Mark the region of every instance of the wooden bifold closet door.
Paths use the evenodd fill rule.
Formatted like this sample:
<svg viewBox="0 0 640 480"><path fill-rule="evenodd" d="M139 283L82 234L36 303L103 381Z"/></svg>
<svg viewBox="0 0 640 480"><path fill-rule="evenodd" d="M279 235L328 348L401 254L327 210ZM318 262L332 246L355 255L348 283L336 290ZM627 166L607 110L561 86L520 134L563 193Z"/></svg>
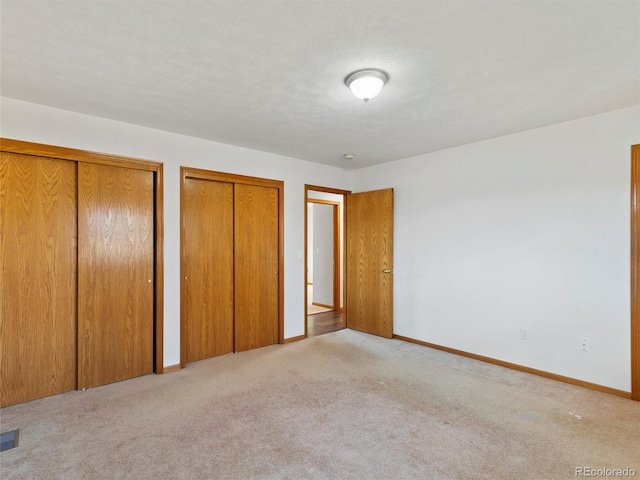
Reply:
<svg viewBox="0 0 640 480"><path fill-rule="evenodd" d="M182 286L182 364L232 352L238 352L274 344L282 340L282 279L281 274L282 182L186 168L182 167Z"/></svg>
<svg viewBox="0 0 640 480"><path fill-rule="evenodd" d="M78 361L78 389L88 388L151 373L153 369L154 237L154 189L152 172L112 166L79 163L78 168Z"/></svg>
<svg viewBox="0 0 640 480"><path fill-rule="evenodd" d="M195 178L184 181L183 199L184 259L184 279L187 285L183 299L186 316L186 361L191 362L234 351L233 257L233 183L213 181Z"/></svg>
<svg viewBox="0 0 640 480"><path fill-rule="evenodd" d="M234 225L235 247L235 347L237 352L248 350L278 343L278 317L279 305L278 282L279 268L278 261L279 255L278 242L278 189L263 186L235 184L235 215Z"/></svg>
<svg viewBox="0 0 640 480"><path fill-rule="evenodd" d="M0 390L0 406L10 405L76 389L76 247L77 243L76 220L76 162L2 152L0 166Z"/></svg>
<svg viewBox="0 0 640 480"><path fill-rule="evenodd" d="M92 387L151 373L154 368L154 350L157 346L157 278L155 273L158 238L156 220L158 205L158 174L161 180L162 167L155 163L63 148L3 139L0 168L0 393L0 407L78 389Z"/></svg>

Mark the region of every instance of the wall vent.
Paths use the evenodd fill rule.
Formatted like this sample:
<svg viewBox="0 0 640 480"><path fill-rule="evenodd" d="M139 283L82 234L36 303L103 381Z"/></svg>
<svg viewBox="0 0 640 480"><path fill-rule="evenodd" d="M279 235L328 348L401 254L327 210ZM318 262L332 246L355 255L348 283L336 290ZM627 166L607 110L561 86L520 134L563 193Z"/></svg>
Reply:
<svg viewBox="0 0 640 480"><path fill-rule="evenodd" d="M12 449L18 446L19 433L19 429L10 431L0 434L0 453L7 450Z"/></svg>

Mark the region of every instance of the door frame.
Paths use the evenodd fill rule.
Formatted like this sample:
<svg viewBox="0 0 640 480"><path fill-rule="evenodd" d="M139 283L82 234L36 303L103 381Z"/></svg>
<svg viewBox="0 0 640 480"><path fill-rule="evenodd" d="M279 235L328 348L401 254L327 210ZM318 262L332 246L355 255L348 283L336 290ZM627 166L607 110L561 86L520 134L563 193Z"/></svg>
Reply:
<svg viewBox="0 0 640 480"><path fill-rule="evenodd" d="M185 300L187 284L185 280L186 264L185 257L185 217L184 212L185 198L185 183L187 179L197 179L275 188L278 190L278 300L278 343L283 345L284 341L284 182L276 180L208 170L199 168L180 166L180 173L180 286L180 368L186 368L186 304Z"/></svg>
<svg viewBox="0 0 640 480"><path fill-rule="evenodd" d="M333 272L333 289L332 287L333 309L336 311L341 311L340 298L341 283L340 280L341 265L340 244L341 228L339 220L339 202L319 199L307 199L307 207L310 202L311 203L332 206L332 222L333 226L332 253L332 259L334 267Z"/></svg>
<svg viewBox="0 0 640 480"><path fill-rule="evenodd" d="M154 323L153 370L158 375L164 372L163 348L164 328L164 258L163 189L163 164L158 162L70 148L4 138L0 138L0 150L5 152L73 161L113 166L154 172L154 238Z"/></svg>
<svg viewBox="0 0 640 480"><path fill-rule="evenodd" d="M630 327L631 369L631 398L640 402L640 144L631 146L631 202L630 211L631 215L630 228L630 304L631 323Z"/></svg>
<svg viewBox="0 0 640 480"><path fill-rule="evenodd" d="M309 197L309 192L311 191L341 195L343 199L342 203L343 213L342 222L338 221L339 232L337 236L334 228L334 250L336 249L335 242L341 239L344 246L345 244L345 222L344 213L346 197L352 191L314 185L305 184L304 219L304 274L303 278L304 292L304 323L305 327L303 339L308 336L308 324L307 326L308 312L307 274L308 266L308 226L309 220L307 207L308 203L334 203ZM339 244L337 249L339 261L336 262L339 268L334 269L334 303L337 299L336 310L344 310L344 307L340 305L340 294L342 293L346 301L345 282L339 282L340 274L341 271L346 273L344 263L346 255L339 255ZM337 274L338 284L335 280Z"/></svg>

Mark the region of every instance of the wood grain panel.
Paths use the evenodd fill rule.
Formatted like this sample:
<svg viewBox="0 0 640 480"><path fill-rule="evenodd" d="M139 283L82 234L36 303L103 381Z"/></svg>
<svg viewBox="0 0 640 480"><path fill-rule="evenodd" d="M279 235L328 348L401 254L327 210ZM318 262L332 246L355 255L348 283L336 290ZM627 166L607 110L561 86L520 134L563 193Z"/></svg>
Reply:
<svg viewBox="0 0 640 480"><path fill-rule="evenodd" d="M281 181L258 177L248 176L236 174L199 169L188 167L181 167L182 174L187 178L212 180L230 183L239 184L253 185L283 189L283 182Z"/></svg>
<svg viewBox="0 0 640 480"><path fill-rule="evenodd" d="M108 154L75 149L4 138L0 139L2 151L16 153L20 153L42 157L49 157L59 159L68 160L76 162L93 163L104 165L118 166L140 170L157 171L160 164L156 162L134 158L118 156Z"/></svg>
<svg viewBox="0 0 640 480"><path fill-rule="evenodd" d="M72 162L2 152L0 166L0 253L1 257L0 292L0 407L73 390L76 386L76 260L77 249L76 212L76 164Z"/></svg>
<svg viewBox="0 0 640 480"><path fill-rule="evenodd" d="M154 256L154 176L151 172L80 162L78 166L78 242L78 388L87 388L151 373L153 369Z"/></svg>
<svg viewBox="0 0 640 480"><path fill-rule="evenodd" d="M236 184L234 191L235 268L235 335L236 351L242 351L278 343L279 339L279 255L279 189L253 185Z"/></svg>
<svg viewBox="0 0 640 480"><path fill-rule="evenodd" d="M640 402L640 145L633 145L632 150L631 173L631 236L630 240L631 250L631 345L631 398Z"/></svg>
<svg viewBox="0 0 640 480"><path fill-rule="evenodd" d="M0 149L6 152L30 155L38 157L49 157L77 162L93 163L116 166L138 170L143 170L154 172L155 178L155 213L156 217L155 246L155 279L154 283L155 297L155 337L154 341L155 373L163 373L163 312L164 306L163 245L164 234L163 227L163 167L161 163L152 161L81 150L4 138L0 138Z"/></svg>
<svg viewBox="0 0 640 480"><path fill-rule="evenodd" d="M208 180L185 178L183 185L183 243L184 269L185 337L186 361L191 362L234 351L233 317L234 313L233 270L234 233L233 228L233 184Z"/></svg>
<svg viewBox="0 0 640 480"><path fill-rule="evenodd" d="M389 338L393 335L393 273L383 273L393 269L393 189L375 191L346 195L346 319L348 328Z"/></svg>

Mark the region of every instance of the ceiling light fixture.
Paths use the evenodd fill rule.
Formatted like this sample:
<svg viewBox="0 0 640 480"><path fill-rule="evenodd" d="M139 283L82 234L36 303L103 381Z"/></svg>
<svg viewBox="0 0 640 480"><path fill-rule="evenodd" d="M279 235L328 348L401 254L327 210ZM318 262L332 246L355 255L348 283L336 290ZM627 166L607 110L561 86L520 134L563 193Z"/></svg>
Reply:
<svg viewBox="0 0 640 480"><path fill-rule="evenodd" d="M345 78L345 83L351 90L356 97L362 99L366 103L372 98L379 94L382 88L389 78L388 74L381 70L377 69L364 69L352 73Z"/></svg>

